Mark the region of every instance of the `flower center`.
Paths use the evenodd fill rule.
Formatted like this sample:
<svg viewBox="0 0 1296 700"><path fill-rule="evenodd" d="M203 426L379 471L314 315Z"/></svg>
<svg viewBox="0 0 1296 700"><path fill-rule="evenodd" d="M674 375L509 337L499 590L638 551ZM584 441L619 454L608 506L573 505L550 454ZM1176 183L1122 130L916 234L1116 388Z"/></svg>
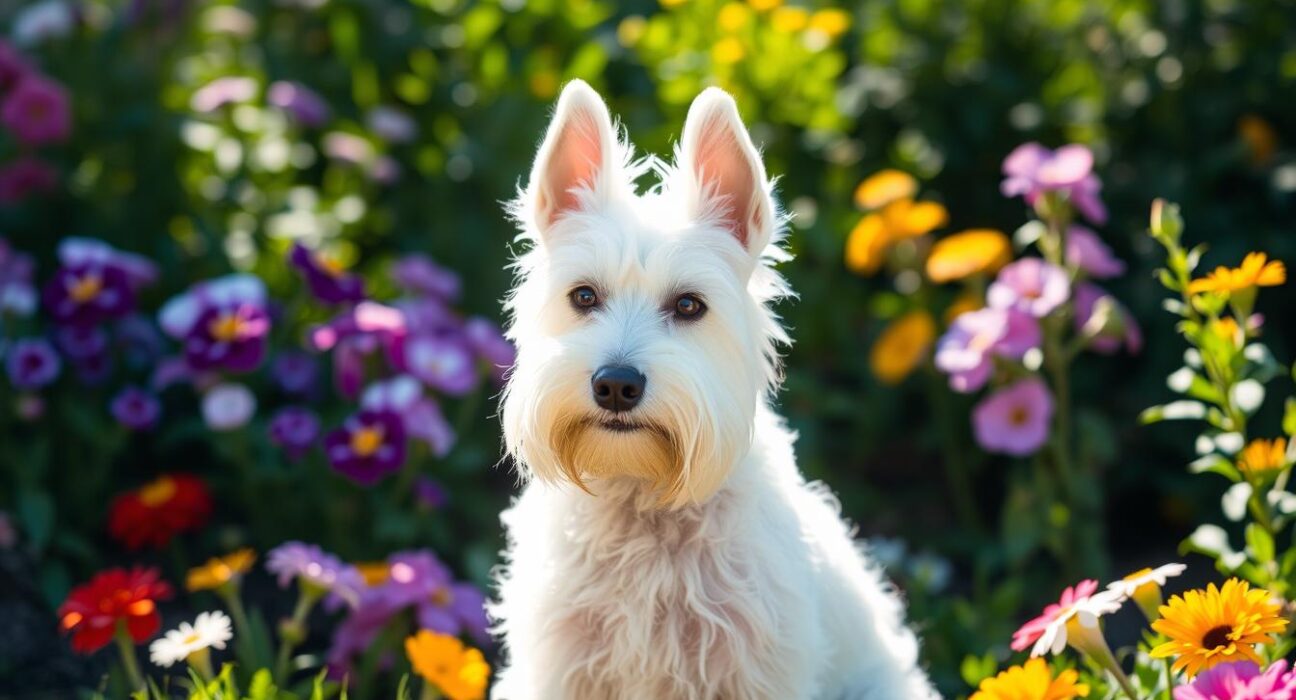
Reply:
<svg viewBox="0 0 1296 700"><path fill-rule="evenodd" d="M1202 638L1202 647L1207 650L1212 650L1228 646L1231 642L1230 636L1232 632L1232 627L1224 625L1211 628Z"/></svg>
<svg viewBox="0 0 1296 700"><path fill-rule="evenodd" d="M431 598L433 604L439 607L446 607L452 602L453 596L450 590L444 587L439 587L432 593Z"/></svg>
<svg viewBox="0 0 1296 700"><path fill-rule="evenodd" d="M138 492L138 497L143 504L150 507L157 507L169 501L175 494L177 489L174 481L168 477L162 477L140 488Z"/></svg>
<svg viewBox="0 0 1296 700"><path fill-rule="evenodd" d="M226 312L211 321L208 327L209 334L218 341L227 342L232 342L238 339L242 334L245 325L236 312Z"/></svg>
<svg viewBox="0 0 1296 700"><path fill-rule="evenodd" d="M95 299L103 289L103 280L98 274L91 272L70 282L67 287L67 293L72 300L80 305Z"/></svg>
<svg viewBox="0 0 1296 700"><path fill-rule="evenodd" d="M201 637L196 631L191 633L183 638L182 643L186 645L196 644L201 638Z"/></svg>
<svg viewBox="0 0 1296 700"><path fill-rule="evenodd" d="M384 431L381 426L361 427L353 433L350 440L350 447L359 457L368 457L372 455L384 444Z"/></svg>
<svg viewBox="0 0 1296 700"><path fill-rule="evenodd" d="M1020 427L1026 425L1030 416L1029 410L1023 406L1016 406L1011 409L1008 416L1009 423L1016 427Z"/></svg>
<svg viewBox="0 0 1296 700"><path fill-rule="evenodd" d="M345 266L338 260L330 256L322 255L316 255L316 264L327 274L335 279L342 277L345 272Z"/></svg>

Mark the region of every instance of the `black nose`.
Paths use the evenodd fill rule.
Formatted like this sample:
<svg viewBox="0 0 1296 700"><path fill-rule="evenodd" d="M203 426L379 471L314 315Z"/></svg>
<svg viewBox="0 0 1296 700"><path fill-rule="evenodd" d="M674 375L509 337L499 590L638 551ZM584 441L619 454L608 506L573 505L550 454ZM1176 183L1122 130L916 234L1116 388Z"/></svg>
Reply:
<svg viewBox="0 0 1296 700"><path fill-rule="evenodd" d="M628 411L634 408L643 396L646 384L646 377L634 368L621 365L609 365L598 369L592 376L592 390L594 399L600 407L616 413Z"/></svg>

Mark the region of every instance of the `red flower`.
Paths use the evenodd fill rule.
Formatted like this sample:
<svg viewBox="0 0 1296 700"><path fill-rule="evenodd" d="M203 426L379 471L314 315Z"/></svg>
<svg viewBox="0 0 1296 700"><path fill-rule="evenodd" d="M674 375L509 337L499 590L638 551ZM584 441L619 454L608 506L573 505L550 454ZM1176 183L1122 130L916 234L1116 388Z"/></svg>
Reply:
<svg viewBox="0 0 1296 700"><path fill-rule="evenodd" d="M72 649L89 655L109 644L121 623L136 644L143 643L158 631L161 621L155 602L171 598L172 587L160 578L157 568L135 568L129 571L119 568L114 568L99 573L88 582L73 589L58 611L61 629L72 634Z"/></svg>
<svg viewBox="0 0 1296 700"><path fill-rule="evenodd" d="M162 548L177 534L201 528L207 521L212 511L211 497L204 483L195 476L184 474L169 474L160 477L136 490L119 495L112 504L109 515L109 533L129 549L134 550L147 546Z"/></svg>

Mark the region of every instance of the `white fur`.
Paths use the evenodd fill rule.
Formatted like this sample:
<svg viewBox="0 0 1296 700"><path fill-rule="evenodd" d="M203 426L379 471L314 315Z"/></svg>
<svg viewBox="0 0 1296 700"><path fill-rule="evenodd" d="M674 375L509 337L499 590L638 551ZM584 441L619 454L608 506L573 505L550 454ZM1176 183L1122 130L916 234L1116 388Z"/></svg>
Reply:
<svg viewBox="0 0 1296 700"><path fill-rule="evenodd" d="M787 290L770 263L784 257L776 246L779 221L764 169L729 95L714 89L702 93L691 108L673 167L652 160L632 161L598 95L578 80L565 88L530 178L513 211L531 248L517 262L518 282L508 301L510 335L520 350L501 405L507 448L518 464L525 490L503 517L510 541L491 612L508 657L499 672L494 698L517 700L841 698L875 700L925 700L938 697L917 665L917 640L904 624L902 603L856 546L828 489L805 481L794 464L793 435L768 405L780 377L776 347L788 340L768 304ZM633 365L648 378L643 400L628 416L645 429L618 433L599 426L613 416L596 405L589 390L592 372L609 363ZM685 291L702 297L708 311L695 321L673 317L674 300ZM582 315L567 296L582 284L598 290L599 307ZM639 196L631 183L651 168L662 178L660 186Z"/></svg>

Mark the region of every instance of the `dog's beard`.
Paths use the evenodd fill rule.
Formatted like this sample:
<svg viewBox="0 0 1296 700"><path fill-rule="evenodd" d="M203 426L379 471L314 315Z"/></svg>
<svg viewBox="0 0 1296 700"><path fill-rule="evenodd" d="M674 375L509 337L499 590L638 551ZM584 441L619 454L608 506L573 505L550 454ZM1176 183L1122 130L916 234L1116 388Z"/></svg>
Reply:
<svg viewBox="0 0 1296 700"><path fill-rule="evenodd" d="M656 494L661 505L675 501L684 485L686 454L679 440L669 429L653 422L639 422L623 419L604 420L592 417L573 417L559 421L553 431L552 444L558 465L565 479L589 492L588 480L627 478L643 482L645 488Z"/></svg>

